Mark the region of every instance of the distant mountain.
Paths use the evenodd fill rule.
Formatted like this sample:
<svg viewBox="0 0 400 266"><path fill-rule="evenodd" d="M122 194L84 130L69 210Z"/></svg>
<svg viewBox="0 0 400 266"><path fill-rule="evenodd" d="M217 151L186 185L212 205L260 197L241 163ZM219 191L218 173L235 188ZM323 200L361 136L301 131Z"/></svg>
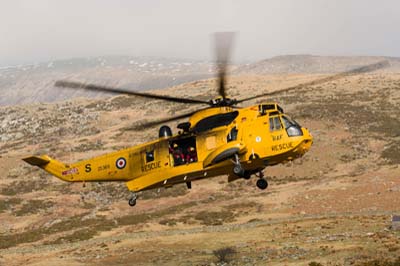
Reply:
<svg viewBox="0 0 400 266"><path fill-rule="evenodd" d="M81 97L101 97L105 94L78 90L54 88L55 81L62 79L92 83L108 86L116 86L136 90L142 90L166 88L193 81L214 77L216 72L214 62L148 57L108 56L102 57L82 58L49 62L30 65L24 65L0 68L0 105L11 105L36 102L52 102ZM297 74L336 73L375 63L382 60L388 60L391 66L384 71L400 72L400 58L363 56L355 57L331 56L297 55L284 55L249 64L239 65L231 65L229 73L234 75Z"/></svg>
<svg viewBox="0 0 400 266"><path fill-rule="evenodd" d="M101 85L118 86L135 90L142 90L163 88L197 80L212 77L215 73L213 64L211 62L175 59L144 57L114 56L107 57L83 58L57 61L27 65L0 68L0 88L1 94L0 101L0 105L10 105L35 102L51 102L80 97L97 97L105 94L76 90L55 88L53 83L57 80L64 79L100 84Z"/></svg>
<svg viewBox="0 0 400 266"><path fill-rule="evenodd" d="M334 73L346 71L378 62L384 60L388 60L391 66L384 71L389 71L400 72L400 58L376 56L325 56L303 55L285 55L283 56L279 56L253 63L244 65L235 70L234 74L254 74L258 75L271 74L301 74Z"/></svg>

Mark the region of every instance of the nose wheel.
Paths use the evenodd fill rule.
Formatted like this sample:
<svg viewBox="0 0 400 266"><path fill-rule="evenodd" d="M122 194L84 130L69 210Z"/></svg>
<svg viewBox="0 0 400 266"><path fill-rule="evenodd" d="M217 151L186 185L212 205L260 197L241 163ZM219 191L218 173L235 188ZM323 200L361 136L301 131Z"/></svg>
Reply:
<svg viewBox="0 0 400 266"><path fill-rule="evenodd" d="M263 174L261 170L259 173L259 178L256 183L256 185L259 189L264 190L268 187L268 181L265 179Z"/></svg>
<svg viewBox="0 0 400 266"><path fill-rule="evenodd" d="M136 205L137 196L136 193L132 192L132 194L129 200L128 199L128 204L132 207Z"/></svg>
<svg viewBox="0 0 400 266"><path fill-rule="evenodd" d="M268 181L266 179L262 178L261 178L257 180L256 184L259 189L264 190L268 187Z"/></svg>

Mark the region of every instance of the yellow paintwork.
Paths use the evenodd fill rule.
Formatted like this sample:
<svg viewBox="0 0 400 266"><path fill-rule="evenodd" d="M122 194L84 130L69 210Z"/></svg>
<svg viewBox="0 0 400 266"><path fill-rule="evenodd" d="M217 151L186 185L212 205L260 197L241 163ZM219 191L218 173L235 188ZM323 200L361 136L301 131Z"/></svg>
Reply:
<svg viewBox="0 0 400 266"><path fill-rule="evenodd" d="M158 139L144 144L68 165L53 159L46 155L26 157L24 160L45 170L64 181L76 182L105 181L125 181L129 190L136 191L165 186L170 186L174 184L225 174L230 175L230 180L236 179L232 171L234 165L230 157L214 164L212 160L225 151L237 147L240 161L244 169L251 171L256 171L264 168L269 165L274 165L298 158L310 149L312 142L312 137L306 128L301 128L303 136L289 137L285 129L270 131L270 117L281 117L282 115L275 103L267 103L275 108L261 112L258 105L240 109L233 109L229 107L215 107L200 111L192 116L189 120L192 130L199 121L210 116L238 111L237 116L230 124L190 135L186 134L180 134L165 138ZM197 162L174 166L173 158L169 151L169 141L174 140L180 140L188 137L195 137L197 156ZM227 136L235 126L238 131L236 140L227 143ZM154 160L148 163L146 161L146 152L153 151ZM118 169L117 165L118 161L121 165Z"/></svg>
<svg viewBox="0 0 400 266"><path fill-rule="evenodd" d="M225 144L221 145L216 148L211 152L208 155L204 160L203 163L203 167L205 168L215 163L212 161L220 154L225 151L229 149L235 149L236 147L238 155L239 154L242 154L247 151L246 150L245 144L238 140L236 141L232 141Z"/></svg>

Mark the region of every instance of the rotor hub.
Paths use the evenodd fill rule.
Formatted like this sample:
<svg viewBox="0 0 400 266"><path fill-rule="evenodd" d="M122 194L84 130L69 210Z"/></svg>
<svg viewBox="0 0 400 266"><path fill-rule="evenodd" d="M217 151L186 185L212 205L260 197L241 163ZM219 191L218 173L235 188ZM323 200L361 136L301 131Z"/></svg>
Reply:
<svg viewBox="0 0 400 266"><path fill-rule="evenodd" d="M237 102L237 100L236 99L224 98L217 98L209 101L209 104L213 107L217 107L232 106L236 104Z"/></svg>

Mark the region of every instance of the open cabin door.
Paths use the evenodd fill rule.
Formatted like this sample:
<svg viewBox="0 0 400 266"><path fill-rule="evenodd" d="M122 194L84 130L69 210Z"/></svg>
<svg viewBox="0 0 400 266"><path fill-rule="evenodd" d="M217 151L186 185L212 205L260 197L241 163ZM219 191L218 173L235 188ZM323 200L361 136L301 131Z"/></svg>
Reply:
<svg viewBox="0 0 400 266"><path fill-rule="evenodd" d="M171 166L175 167L186 164L193 163L198 161L198 156L197 151L198 151L196 143L196 137L194 136L185 137L185 138L170 140L169 143L169 156L171 159Z"/></svg>

